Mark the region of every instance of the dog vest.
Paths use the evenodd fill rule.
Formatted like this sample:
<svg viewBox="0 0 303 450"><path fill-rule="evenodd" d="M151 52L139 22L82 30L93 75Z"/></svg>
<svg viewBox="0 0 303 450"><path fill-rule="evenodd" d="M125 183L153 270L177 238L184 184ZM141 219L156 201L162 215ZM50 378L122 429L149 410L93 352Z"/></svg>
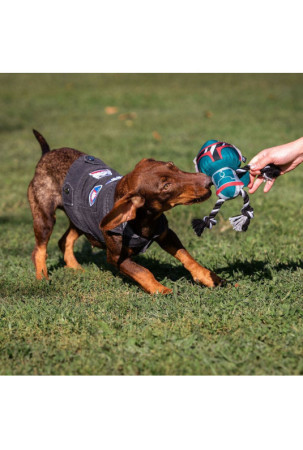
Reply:
<svg viewBox="0 0 303 450"><path fill-rule="evenodd" d="M100 221L112 210L114 203L114 197L117 184L122 177L118 172L108 166L101 160L89 155L82 155L72 164L65 178L62 190L64 209L72 223L80 230L84 233L88 234L100 242L105 243L104 237L99 227ZM123 245L134 249L136 254L145 252L152 242L164 232L167 227L167 219L163 213L158 220L158 225L155 234L150 238L145 238L136 234L133 230L129 222L122 223L117 227L111 230L110 233L122 235Z"/></svg>

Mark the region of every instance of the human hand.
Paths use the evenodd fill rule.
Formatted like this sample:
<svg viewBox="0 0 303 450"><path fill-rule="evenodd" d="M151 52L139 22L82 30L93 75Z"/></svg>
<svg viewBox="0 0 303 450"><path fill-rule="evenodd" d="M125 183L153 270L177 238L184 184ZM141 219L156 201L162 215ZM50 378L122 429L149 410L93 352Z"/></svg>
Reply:
<svg viewBox="0 0 303 450"><path fill-rule="evenodd" d="M272 163L278 166L281 170L281 175L282 175L294 169L301 163L303 162L303 138L293 141L293 142L263 150L253 157L249 164L250 166L250 182L248 185L249 189L249 193L254 193L259 187L264 180L260 170L267 165ZM267 193L272 187L276 179L266 181L264 192Z"/></svg>

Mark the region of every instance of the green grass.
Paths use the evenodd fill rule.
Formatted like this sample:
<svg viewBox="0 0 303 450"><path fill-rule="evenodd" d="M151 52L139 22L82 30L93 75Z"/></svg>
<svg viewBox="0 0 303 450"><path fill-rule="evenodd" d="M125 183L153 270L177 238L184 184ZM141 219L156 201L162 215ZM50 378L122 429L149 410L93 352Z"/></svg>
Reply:
<svg viewBox="0 0 303 450"><path fill-rule="evenodd" d="M302 295L303 265L302 254L303 248L302 167L278 180L273 190L265 196L261 190L250 198L256 215L247 233L235 233L228 225L228 216L239 213L240 198L223 206L218 225L211 232L206 230L201 239L195 237L190 224L193 217L201 217L210 212L215 200L214 196L202 205L179 207L167 213L169 222L193 256L204 265L231 282L227 288L212 290L195 285L181 265L154 244L138 261L150 268L160 282L173 289L174 295L151 297L127 278L122 278L106 263L104 251L91 249L84 237L76 243L76 256L85 269L84 274L65 269L57 243L67 226L67 218L59 211L56 225L48 247L50 282L36 282L30 256L34 245L31 213L27 202L26 191L41 151L30 130L34 127L44 135L52 147L69 146L94 154L122 173L129 172L140 158L147 157L173 161L184 170L193 170L192 160L204 141L213 138L225 140L238 146L249 159L262 148L290 141L302 136L303 110L303 75L223 75L1 75L0 79L0 152L1 158L0 239L0 374L303 374L303 300ZM137 116L129 121L119 120L118 115L134 111ZM105 115L105 106L117 106L119 114ZM153 130L162 136L161 142L153 138Z"/></svg>

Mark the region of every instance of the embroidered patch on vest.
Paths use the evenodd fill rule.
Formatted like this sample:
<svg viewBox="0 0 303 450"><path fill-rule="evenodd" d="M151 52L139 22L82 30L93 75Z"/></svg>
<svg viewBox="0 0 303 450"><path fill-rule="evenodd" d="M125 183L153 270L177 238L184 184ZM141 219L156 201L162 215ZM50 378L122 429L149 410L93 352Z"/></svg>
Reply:
<svg viewBox="0 0 303 450"><path fill-rule="evenodd" d="M90 191L89 198L89 205L92 206L95 202L98 195L102 187L102 185L97 185Z"/></svg>
<svg viewBox="0 0 303 450"><path fill-rule="evenodd" d="M88 174L91 176L96 179L100 179L106 176L108 176L112 175L112 172L108 169L100 169L102 170L97 170L90 173Z"/></svg>
<svg viewBox="0 0 303 450"><path fill-rule="evenodd" d="M113 178L106 182L106 184L108 184L112 182L116 181L122 178L122 176L117 176Z"/></svg>

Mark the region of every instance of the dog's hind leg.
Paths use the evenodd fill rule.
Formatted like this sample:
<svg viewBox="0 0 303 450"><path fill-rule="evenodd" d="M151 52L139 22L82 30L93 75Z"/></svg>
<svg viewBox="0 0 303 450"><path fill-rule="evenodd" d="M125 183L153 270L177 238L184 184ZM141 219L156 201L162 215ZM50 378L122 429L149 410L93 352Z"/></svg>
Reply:
<svg viewBox="0 0 303 450"><path fill-rule="evenodd" d="M36 271L36 277L39 281L44 277L48 280L47 265L46 267L47 249L47 245L54 227L56 220L55 211L56 207L53 204L39 203L35 195L32 182L28 190L28 195L30 206L32 211L34 231L36 244L32 254L32 259L35 265Z"/></svg>
<svg viewBox="0 0 303 450"><path fill-rule="evenodd" d="M66 262L66 267L76 269L78 270L81 269L83 270L81 266L76 259L74 253L73 249L75 241L80 237L83 233L79 230L70 222L70 226L61 238L58 243L59 247L63 253L65 264Z"/></svg>

